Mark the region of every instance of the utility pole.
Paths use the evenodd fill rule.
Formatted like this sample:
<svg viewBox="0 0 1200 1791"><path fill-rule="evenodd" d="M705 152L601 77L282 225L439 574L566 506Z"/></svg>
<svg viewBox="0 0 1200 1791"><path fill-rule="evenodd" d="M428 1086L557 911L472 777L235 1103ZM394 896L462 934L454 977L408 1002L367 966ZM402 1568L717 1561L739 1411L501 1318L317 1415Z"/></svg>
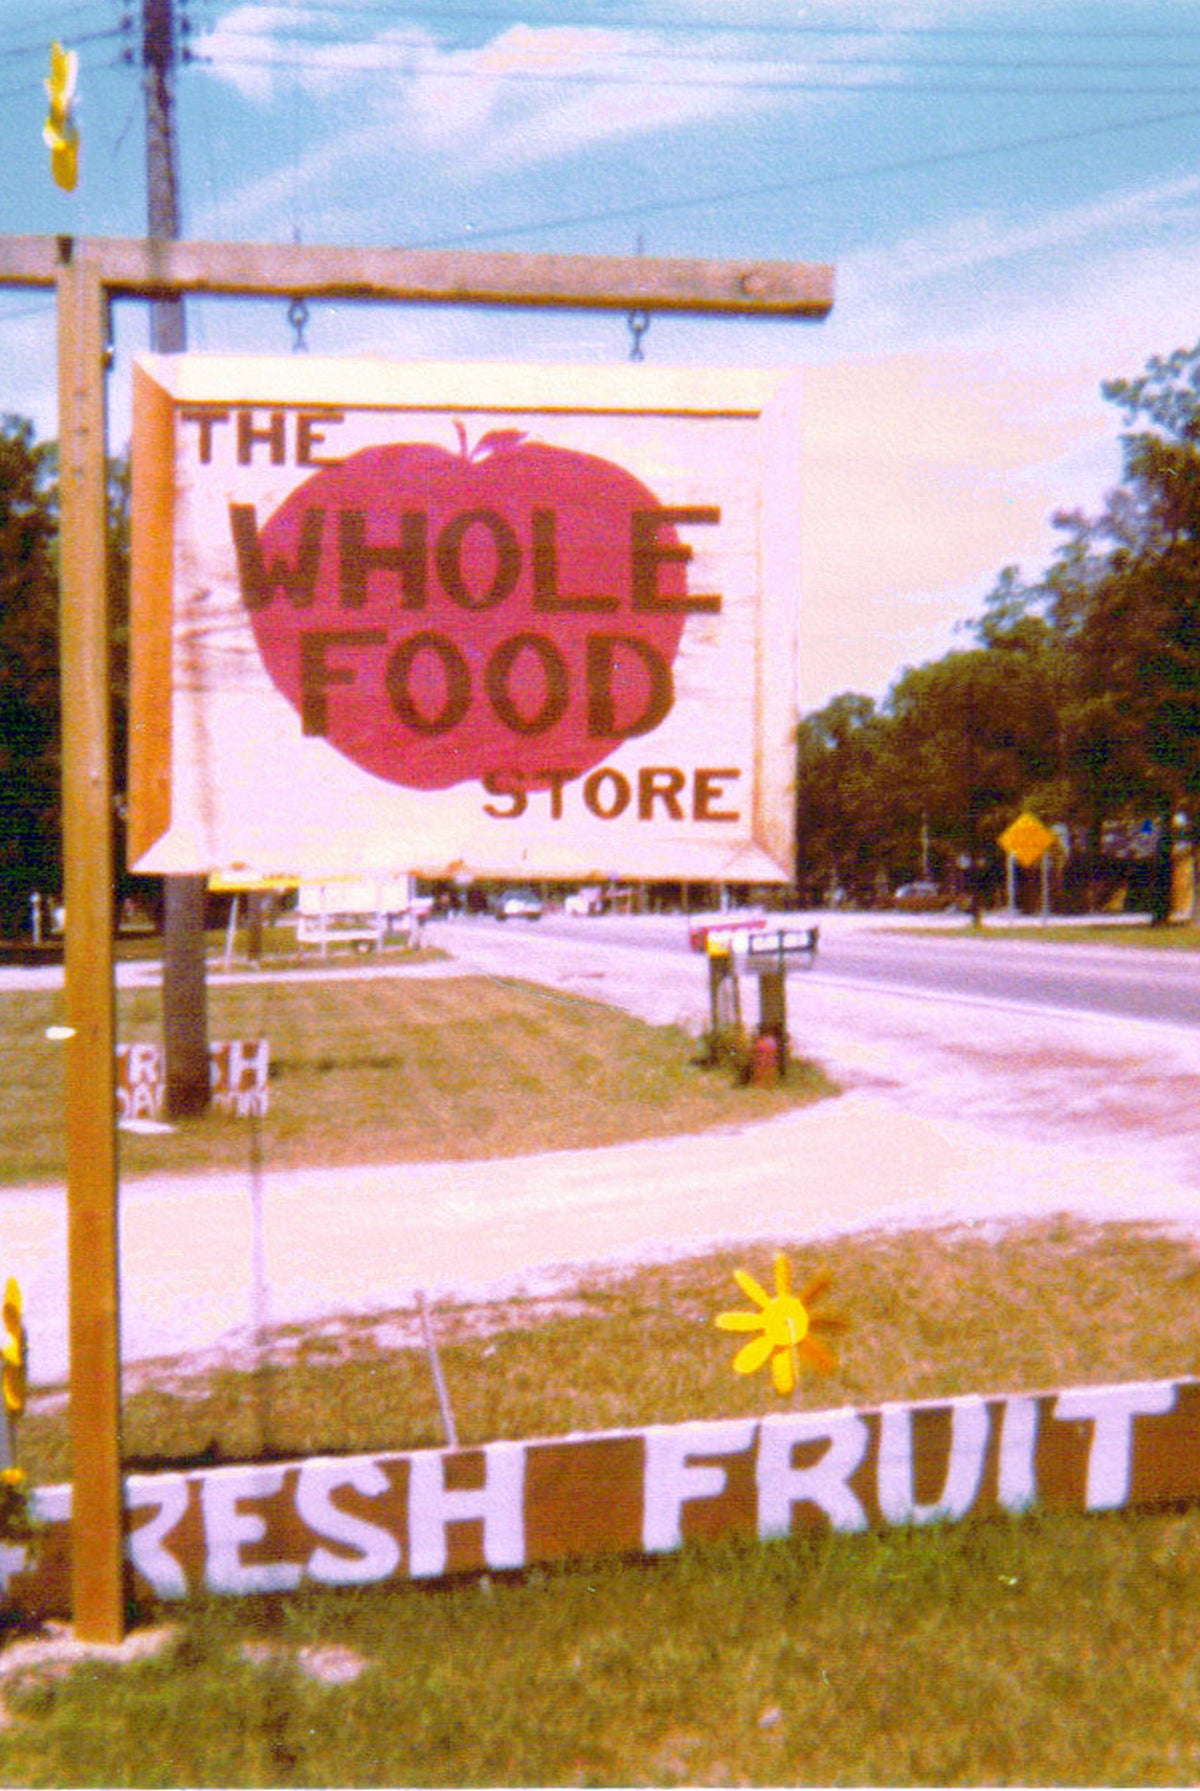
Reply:
<svg viewBox="0 0 1200 1791"><path fill-rule="evenodd" d="M209 1106L209 1085L205 933L206 879L202 876L168 876L164 878L164 960L162 990L167 1118L178 1119L201 1113ZM180 235L178 184L178 149L174 107L175 29L172 0L143 0L142 20L146 134L148 233L152 239L177 241ZM187 343L183 296L155 298L150 302L150 335L152 351L165 354L183 353Z"/></svg>

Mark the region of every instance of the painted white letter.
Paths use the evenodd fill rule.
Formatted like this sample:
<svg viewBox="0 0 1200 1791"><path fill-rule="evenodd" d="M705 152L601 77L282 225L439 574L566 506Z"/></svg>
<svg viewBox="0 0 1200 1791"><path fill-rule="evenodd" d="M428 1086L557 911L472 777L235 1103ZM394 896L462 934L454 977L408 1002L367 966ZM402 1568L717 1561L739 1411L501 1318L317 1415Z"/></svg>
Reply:
<svg viewBox="0 0 1200 1791"><path fill-rule="evenodd" d="M721 1465L697 1463L693 1457L735 1455L748 1451L753 1441L756 1420L707 1421L651 1427L644 1432L645 1453L643 1547L648 1551L667 1551L682 1546L682 1506L687 1501L719 1496L726 1488L727 1472Z"/></svg>
<svg viewBox="0 0 1200 1791"><path fill-rule="evenodd" d="M286 1468L259 1466L249 1469L243 1468L220 1470L206 1474L200 1484L206 1548L206 1586L215 1593L252 1594L284 1592L297 1588L303 1575L300 1565L282 1561L246 1565L241 1559L241 1546L262 1541L266 1533L266 1521L260 1514L239 1511L239 1501L269 1498L278 1493L284 1482Z"/></svg>
<svg viewBox="0 0 1200 1791"><path fill-rule="evenodd" d="M863 1461L869 1439L868 1426L855 1411L848 1409L836 1412L780 1414L761 1421L757 1461L758 1533L762 1539L790 1534L793 1505L811 1502L824 1512L836 1530L858 1531L867 1528L867 1513L847 1482ZM799 1468L793 1464L794 1449L801 1443L823 1442L828 1446L815 1462Z"/></svg>
<svg viewBox="0 0 1200 1791"><path fill-rule="evenodd" d="M1013 1396L1004 1401L1000 1421L1000 1441L998 1471L997 1500L1002 1508L1015 1512L1026 1511L1037 1501L1036 1452L1039 1418L1038 1399L1028 1396Z"/></svg>
<svg viewBox="0 0 1200 1791"><path fill-rule="evenodd" d="M914 1491L913 1430L913 1407L888 1404L881 1408L877 1493L880 1512L892 1524L923 1524L942 1519L957 1519L965 1515L976 1498L981 1479L989 1430L989 1414L978 1395L945 1402L951 1414L951 1436L948 1462L941 1498L929 1503L916 1503Z"/></svg>
<svg viewBox="0 0 1200 1791"><path fill-rule="evenodd" d="M447 1489L443 1454L425 1451L409 1456L409 1573L414 1577L433 1577L446 1571L448 1557L447 1524L459 1521L482 1518L485 1565L497 1569L522 1567L525 1563L524 1486L525 1453L524 1444L507 1442L484 1446L485 1482L481 1488Z"/></svg>
<svg viewBox="0 0 1200 1791"><path fill-rule="evenodd" d="M336 1507L331 1495L338 1486L349 1486L365 1496L374 1497L387 1493L391 1483L382 1466L371 1460L343 1461L313 1459L301 1466L296 1493L296 1508L303 1521L316 1533L354 1552L350 1556L318 1546L311 1555L306 1570L313 1579L326 1584L363 1584L385 1579L395 1571L400 1559L400 1545L391 1531Z"/></svg>
<svg viewBox="0 0 1200 1791"><path fill-rule="evenodd" d="M1107 1387L1077 1389L1058 1395L1053 1416L1060 1420L1091 1420L1094 1425L1088 1458L1085 1500L1087 1510L1114 1509L1124 1504L1129 1495L1132 1471L1133 1441L1133 1421L1136 1416L1162 1415L1174 1409L1177 1389L1170 1383L1142 1383Z"/></svg>
<svg viewBox="0 0 1200 1791"><path fill-rule="evenodd" d="M184 1477L163 1475L149 1480L131 1479L126 1485L125 1500L126 1510L133 1511L152 1506L158 1509L150 1522L130 1531L126 1540L126 1555L133 1565L150 1583L157 1597L166 1598L186 1598L188 1589L185 1572L177 1558L162 1546L162 1540L184 1516L189 1502L188 1482Z"/></svg>

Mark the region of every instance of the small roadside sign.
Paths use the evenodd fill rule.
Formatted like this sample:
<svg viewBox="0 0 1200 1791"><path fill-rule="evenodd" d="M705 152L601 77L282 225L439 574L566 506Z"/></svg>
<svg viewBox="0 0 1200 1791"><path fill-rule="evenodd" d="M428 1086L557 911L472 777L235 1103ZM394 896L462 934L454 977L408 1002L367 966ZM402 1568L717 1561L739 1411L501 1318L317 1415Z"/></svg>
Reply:
<svg viewBox="0 0 1200 1791"><path fill-rule="evenodd" d="M1026 869L1032 868L1056 842L1056 835L1034 815L1026 810L997 838L1000 848L1013 857Z"/></svg>
<svg viewBox="0 0 1200 1791"><path fill-rule="evenodd" d="M689 920L688 935L690 950L700 952L743 950L746 934L766 927L766 915L760 911L741 909L715 914L703 914L694 916Z"/></svg>
<svg viewBox="0 0 1200 1791"><path fill-rule="evenodd" d="M281 893L297 888L300 880L297 876L284 874L270 875L251 869L233 868L210 874L208 881L209 892L215 894Z"/></svg>
<svg viewBox="0 0 1200 1791"><path fill-rule="evenodd" d="M761 974L788 971L803 960L811 967L816 957L819 928L806 928L756 932L748 935L745 944L745 965L748 970Z"/></svg>

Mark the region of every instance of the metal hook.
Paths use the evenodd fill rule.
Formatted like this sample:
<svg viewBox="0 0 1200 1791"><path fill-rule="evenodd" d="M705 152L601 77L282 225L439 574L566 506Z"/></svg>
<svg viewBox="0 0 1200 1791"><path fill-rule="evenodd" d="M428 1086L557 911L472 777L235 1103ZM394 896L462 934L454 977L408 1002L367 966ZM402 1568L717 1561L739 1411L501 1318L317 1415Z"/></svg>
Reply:
<svg viewBox="0 0 1200 1791"><path fill-rule="evenodd" d="M309 309L304 297L297 297L288 305L287 318L294 334L293 352L299 353L307 350L305 331L309 317Z"/></svg>
<svg viewBox="0 0 1200 1791"><path fill-rule="evenodd" d="M630 357L632 362L643 362L644 358L642 342L650 326L651 320L650 314L645 309L635 309L630 312L627 320L632 339Z"/></svg>

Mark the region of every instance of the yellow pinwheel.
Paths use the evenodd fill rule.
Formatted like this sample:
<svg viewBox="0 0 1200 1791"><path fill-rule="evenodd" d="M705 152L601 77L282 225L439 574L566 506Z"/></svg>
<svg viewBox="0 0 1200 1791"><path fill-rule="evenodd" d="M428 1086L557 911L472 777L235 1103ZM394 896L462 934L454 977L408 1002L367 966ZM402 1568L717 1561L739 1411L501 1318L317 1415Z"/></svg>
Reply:
<svg viewBox="0 0 1200 1791"><path fill-rule="evenodd" d="M49 101L49 110L43 131L43 138L51 153L51 172L57 186L71 192L77 184L79 140L73 113L73 108L78 76L78 59L75 52L66 50L56 40L50 46L50 78L44 82Z"/></svg>
<svg viewBox="0 0 1200 1791"><path fill-rule="evenodd" d="M27 1340L23 1317L23 1301L20 1288L15 1278L10 1277L5 1288L0 1315L7 1338L0 1350L0 1389L5 1410L9 1415L18 1416L24 1411L27 1397Z"/></svg>
<svg viewBox="0 0 1200 1791"><path fill-rule="evenodd" d="M792 1292L790 1263L781 1252L774 1260L774 1295L768 1294L748 1272L739 1268L732 1272L743 1293L754 1302L758 1310L721 1312L714 1324L725 1332L760 1332L742 1347L733 1361L734 1371L747 1376L770 1362L775 1390L784 1397L794 1390L801 1361L818 1372L831 1372L837 1367L834 1356L813 1332L844 1330L846 1321L833 1314L816 1314L810 1309L831 1282L828 1272L820 1272L798 1296Z"/></svg>

